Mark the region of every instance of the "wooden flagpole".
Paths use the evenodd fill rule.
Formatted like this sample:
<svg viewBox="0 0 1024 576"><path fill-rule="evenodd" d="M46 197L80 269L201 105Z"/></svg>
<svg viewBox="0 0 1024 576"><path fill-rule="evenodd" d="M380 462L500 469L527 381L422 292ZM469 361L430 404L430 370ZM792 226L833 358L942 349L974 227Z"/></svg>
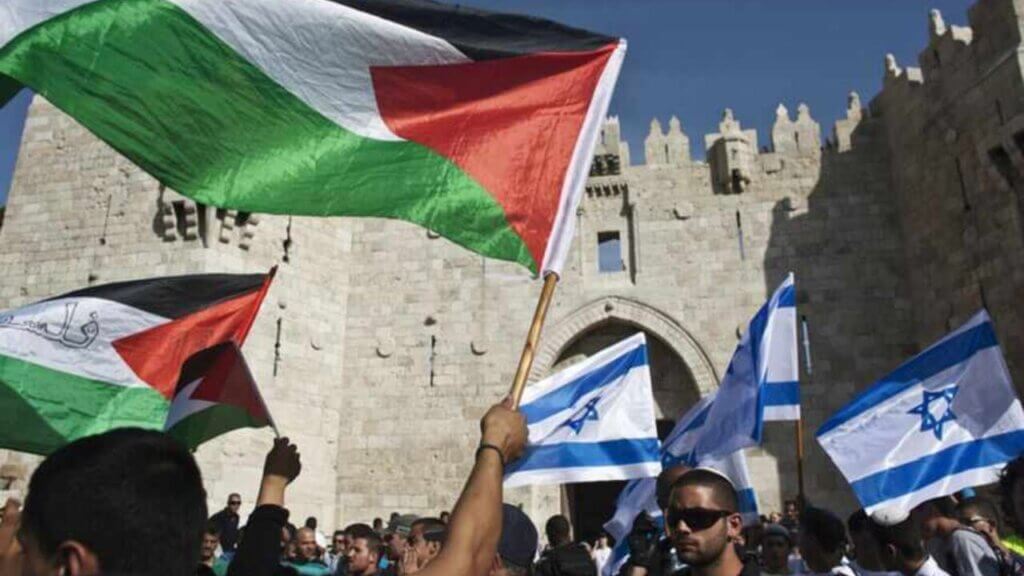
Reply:
<svg viewBox="0 0 1024 576"><path fill-rule="evenodd" d="M548 273L544 278L544 284L537 305L533 319L529 329L515 377L509 395L512 400L512 408L518 410L522 395L525 389L527 379L531 369L544 321L558 281L558 275L554 273Z"/></svg>
<svg viewBox="0 0 1024 576"><path fill-rule="evenodd" d="M802 414L801 418L796 420L796 444L797 464L798 486L798 506L803 506L805 501L804 478L804 450L803 435Z"/></svg>

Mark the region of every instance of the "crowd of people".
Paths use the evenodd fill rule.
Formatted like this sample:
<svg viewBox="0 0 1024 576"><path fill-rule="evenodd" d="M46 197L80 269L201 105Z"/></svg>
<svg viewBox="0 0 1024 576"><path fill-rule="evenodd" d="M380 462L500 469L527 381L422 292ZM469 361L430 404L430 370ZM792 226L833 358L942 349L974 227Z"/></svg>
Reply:
<svg viewBox="0 0 1024 576"><path fill-rule="evenodd" d="M1000 485L927 501L909 511L897 508L855 512L845 519L822 507L796 500L786 502L783 512L766 515L753 525L744 525L735 488L726 477L711 469L676 467L663 471L657 482L658 515L639 514L628 536L616 549L606 534L589 543L574 540L570 521L560 514L546 520L543 541L532 520L521 509L501 502L503 468L522 453L527 433L522 415L505 405L495 405L481 421L481 439L471 474L453 510L430 517L394 514L386 522L379 518L338 529L328 538L315 518L307 518L300 528L290 523L285 499L288 486L302 471L298 448L285 438L277 439L266 458L255 509L242 526L239 494L230 495L224 509L208 516L200 472L190 452L161 432L120 429L72 442L49 456L32 475L24 505L8 501L0 525L0 575L79 576L108 575L139 576L213 574L220 576L406 576L595 576L608 564L617 576L782 576L812 574L850 576L1024 576L1024 543L1014 530L1024 526L1024 458L1007 465ZM627 561L613 563L626 551Z"/></svg>

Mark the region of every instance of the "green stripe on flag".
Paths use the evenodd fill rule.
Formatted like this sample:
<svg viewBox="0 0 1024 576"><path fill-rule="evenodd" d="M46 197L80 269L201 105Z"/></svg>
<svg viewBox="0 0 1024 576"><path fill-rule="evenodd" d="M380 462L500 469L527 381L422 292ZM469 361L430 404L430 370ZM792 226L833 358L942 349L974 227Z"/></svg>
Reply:
<svg viewBox="0 0 1024 576"><path fill-rule="evenodd" d="M119 427L134 426L152 429L161 429L165 421L169 403L161 394L149 387L123 387L81 377L9 357L0 355L0 435L0 447L39 454L47 454L72 440Z"/></svg>
<svg viewBox="0 0 1024 576"><path fill-rule="evenodd" d="M25 32L0 49L0 72L27 84L166 185L202 203L252 212L325 216L371 216L400 219L419 224L485 256L517 262L536 272L537 265L519 236L510 227L501 205L471 177L445 158L414 142L374 140L358 136L330 121L267 76L179 8L164 0L99 0L66 12Z"/></svg>
<svg viewBox="0 0 1024 576"><path fill-rule="evenodd" d="M234 406L223 404L216 404L188 416L176 423L168 430L168 434L178 439L190 449L194 449L204 442L230 431L241 428L259 428L269 426L269 422L255 419L244 409Z"/></svg>

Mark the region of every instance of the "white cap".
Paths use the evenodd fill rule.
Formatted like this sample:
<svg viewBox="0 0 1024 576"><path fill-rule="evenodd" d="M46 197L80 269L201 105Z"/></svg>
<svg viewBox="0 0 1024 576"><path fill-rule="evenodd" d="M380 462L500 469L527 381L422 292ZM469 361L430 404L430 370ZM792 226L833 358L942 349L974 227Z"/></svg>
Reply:
<svg viewBox="0 0 1024 576"><path fill-rule="evenodd" d="M895 526L907 520L910 516L910 510L905 509L893 506L894 507L882 508L878 509L870 514L870 518L876 523L883 526Z"/></svg>

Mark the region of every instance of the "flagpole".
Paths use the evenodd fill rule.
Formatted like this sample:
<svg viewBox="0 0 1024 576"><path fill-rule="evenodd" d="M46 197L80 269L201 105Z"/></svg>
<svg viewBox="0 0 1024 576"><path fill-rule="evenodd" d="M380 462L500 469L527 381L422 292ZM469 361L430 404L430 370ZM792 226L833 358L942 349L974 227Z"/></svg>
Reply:
<svg viewBox="0 0 1024 576"><path fill-rule="evenodd" d="M799 505L803 507L805 500L804 473L804 451L803 434L802 415L796 422L796 443L797 465L798 487L798 495Z"/></svg>
<svg viewBox="0 0 1024 576"><path fill-rule="evenodd" d="M518 410L521 398L524 391L527 379L532 366L537 346L548 308L552 299L558 279L558 275L554 273L548 273L544 278L544 283L522 353L517 370L509 395L512 400L512 408Z"/></svg>

